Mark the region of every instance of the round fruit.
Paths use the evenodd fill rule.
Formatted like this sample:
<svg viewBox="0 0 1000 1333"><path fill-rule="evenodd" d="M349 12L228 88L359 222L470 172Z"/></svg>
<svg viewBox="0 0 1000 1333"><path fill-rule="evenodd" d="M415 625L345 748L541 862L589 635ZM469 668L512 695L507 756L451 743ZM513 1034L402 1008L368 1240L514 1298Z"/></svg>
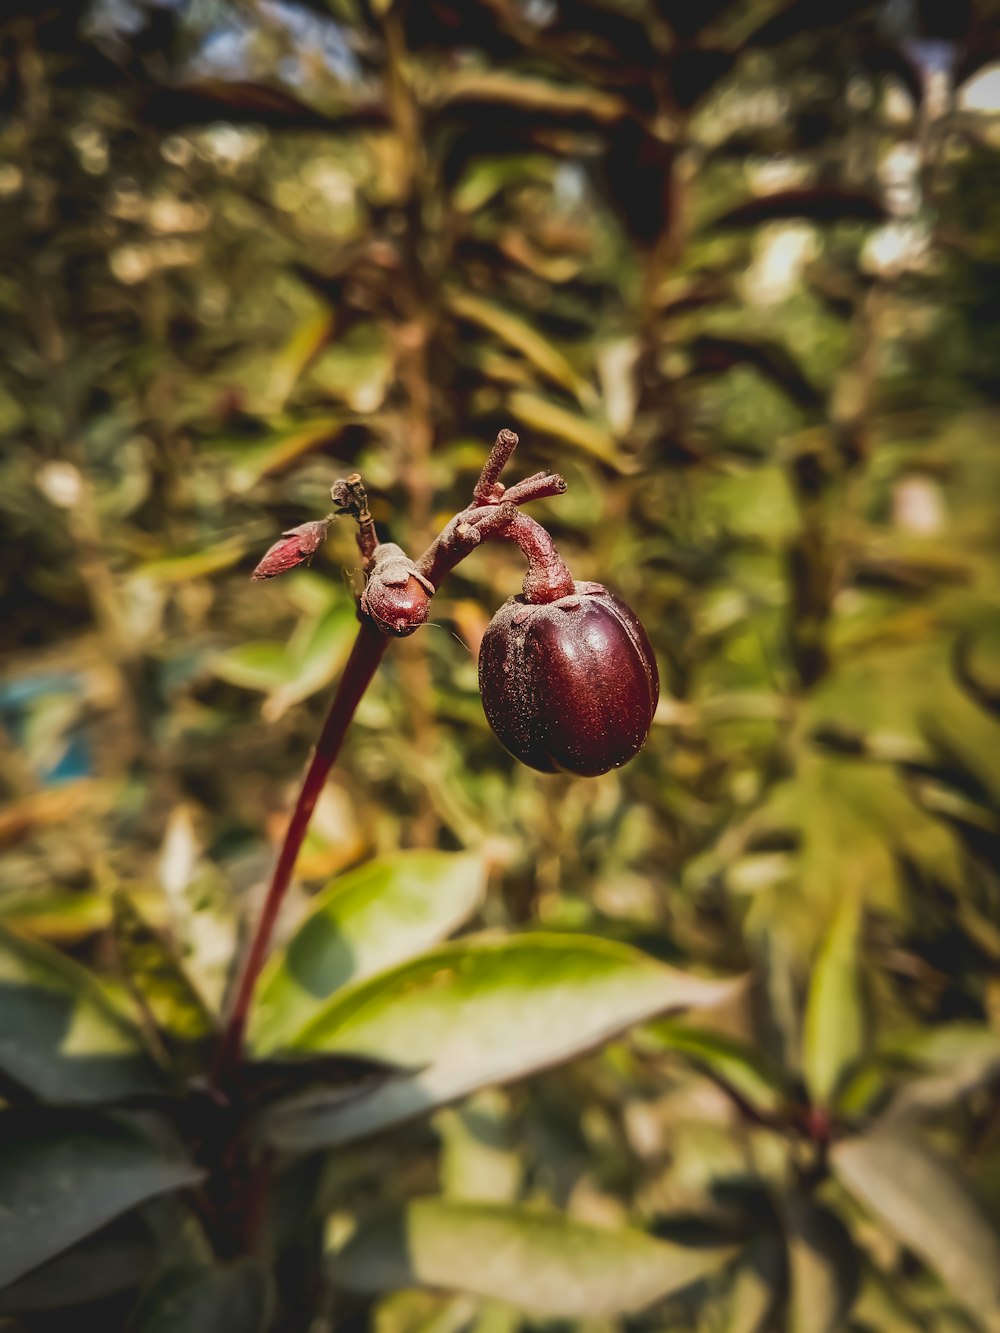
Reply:
<svg viewBox="0 0 1000 1333"><path fill-rule="evenodd" d="M633 611L600 584L577 582L573 593L546 603L530 604L521 596L512 598L499 609L483 637L479 661L479 683L486 717L498 738L514 757L542 772L568 771L583 776L596 776L628 762L645 743L658 699L658 672L648 638Z"/></svg>

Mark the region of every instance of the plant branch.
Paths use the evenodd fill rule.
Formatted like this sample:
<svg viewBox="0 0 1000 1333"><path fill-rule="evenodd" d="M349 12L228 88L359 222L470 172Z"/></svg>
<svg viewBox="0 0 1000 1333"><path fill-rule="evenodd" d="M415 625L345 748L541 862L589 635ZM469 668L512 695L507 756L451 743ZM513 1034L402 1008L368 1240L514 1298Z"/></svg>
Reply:
<svg viewBox="0 0 1000 1333"><path fill-rule="evenodd" d="M246 956L213 1071L214 1086L224 1091L241 1059L253 993L265 961L274 929L312 813L358 706L392 638L410 632L426 619L426 602L450 570L484 540L510 540L520 547L528 562L523 591L528 602L546 602L573 593L574 582L546 529L518 509L519 503L563 493L567 485L561 476L539 472L506 490L499 479L519 440L513 431L501 430L475 486L471 505L455 515L417 561L410 561L398 547L378 543L362 480L357 473L334 483L330 493L339 513L352 515L358 525L357 542L369 580L359 613L360 628L305 775L279 854L263 907ZM311 542L312 528L327 530L327 520L293 529L264 557L273 561L262 576L257 569L253 577L270 577L302 562L320 542ZM303 551L302 536L310 537Z"/></svg>
<svg viewBox="0 0 1000 1333"><path fill-rule="evenodd" d="M214 1080L217 1085L225 1083L227 1076L240 1059L253 991L266 958L271 937L313 811L358 705L372 679L390 641L366 618L361 620L358 633L318 740L295 805L279 854L262 912L252 939L214 1069Z"/></svg>

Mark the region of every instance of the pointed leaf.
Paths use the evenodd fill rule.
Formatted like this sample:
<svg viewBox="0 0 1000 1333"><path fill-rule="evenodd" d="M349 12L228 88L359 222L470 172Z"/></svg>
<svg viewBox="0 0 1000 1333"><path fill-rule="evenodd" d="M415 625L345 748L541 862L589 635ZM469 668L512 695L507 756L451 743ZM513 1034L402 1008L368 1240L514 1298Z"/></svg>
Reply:
<svg viewBox="0 0 1000 1333"><path fill-rule="evenodd" d="M138 993L160 1032L184 1042L196 1042L211 1035L216 1030L214 1018L184 969L179 957L166 939L154 930L127 895L120 891L113 896L113 935L116 951L123 970Z"/></svg>
<svg viewBox="0 0 1000 1333"><path fill-rule="evenodd" d="M151 1197L195 1184L203 1173L168 1143L152 1141L123 1120L101 1121L87 1114L68 1126L63 1117L50 1120L34 1109L28 1114L10 1111L0 1113L0 1289L103 1226L107 1222Z"/></svg>
<svg viewBox="0 0 1000 1333"><path fill-rule="evenodd" d="M733 1257L732 1247L690 1248L659 1241L633 1229L606 1230L517 1206L424 1199L410 1204L403 1214L365 1228L351 1240L334 1262L335 1279L350 1289L368 1293L426 1284L505 1303L539 1316L582 1319L618 1316L641 1310L663 1297L718 1271Z"/></svg>
<svg viewBox="0 0 1000 1333"><path fill-rule="evenodd" d="M160 1088L160 1077L146 1053L138 1032L113 1009L90 974L47 946L0 928L0 1071L44 1100L81 1103L106 1101Z"/></svg>
<svg viewBox="0 0 1000 1333"><path fill-rule="evenodd" d="M794 189L770 193L750 200L722 214L711 221L708 230L751 227L767 222L782 220L803 219L819 224L856 221L874 224L885 221L887 215L881 203L869 192L833 187Z"/></svg>
<svg viewBox="0 0 1000 1333"><path fill-rule="evenodd" d="M468 292L453 290L446 293L446 303L451 311L461 319L478 325L521 353L540 372L558 385L569 390L584 404L595 399L594 391L576 372L559 349L529 323L518 315L494 303Z"/></svg>
<svg viewBox="0 0 1000 1333"><path fill-rule="evenodd" d="M676 1052L704 1070L760 1112L773 1114L779 1112L785 1103L787 1094L778 1075L769 1068L759 1052L752 1047L726 1034L690 1026L684 1022L667 1019L645 1028L639 1036L640 1043L667 1052Z"/></svg>
<svg viewBox="0 0 1000 1333"><path fill-rule="evenodd" d="M832 1149L831 1160L835 1174L845 1189L935 1272L974 1319L990 1330L1000 1329L1000 1237L956 1167L931 1152L918 1141L900 1133L876 1130L865 1136L844 1140Z"/></svg>
<svg viewBox="0 0 1000 1333"><path fill-rule="evenodd" d="M274 1300L270 1275L264 1267L252 1260L244 1259L225 1267L176 1269L166 1272L145 1295L130 1324L133 1333L261 1333L269 1327Z"/></svg>
<svg viewBox="0 0 1000 1333"><path fill-rule="evenodd" d="M140 1286L154 1269L157 1257L152 1238L138 1229L133 1216L112 1223L98 1234L63 1252L0 1292L0 1313L58 1309L77 1305Z"/></svg>
<svg viewBox="0 0 1000 1333"><path fill-rule="evenodd" d="M451 934L479 908L485 888L484 866L479 857L435 851L413 851L380 858L337 879L315 898L311 912L283 952L273 956L263 976L251 1020L251 1039L257 1052L269 1052L293 1039L320 1011L334 991L410 959Z"/></svg>
<svg viewBox="0 0 1000 1333"><path fill-rule="evenodd" d="M349 1141L446 1104L484 1086L513 1080L574 1057L613 1038L632 1025L663 1013L718 1004L731 995L736 982L701 979L672 969L627 946L592 937L538 933L497 940L479 939L446 946L338 995L295 1040L302 1048L368 1055L416 1071L385 1084L371 1095L332 1106L322 1102L273 1108L260 1128L268 1139L298 1149Z"/></svg>
<svg viewBox="0 0 1000 1333"><path fill-rule="evenodd" d="M803 1040L803 1071L813 1102L829 1106L845 1075L865 1052L868 1028L865 1018L859 953L860 905L858 895L849 892L845 894L814 963L805 1017Z"/></svg>
<svg viewBox="0 0 1000 1333"><path fill-rule="evenodd" d="M609 430L592 418L583 416L551 400L530 392L518 390L508 396L508 408L513 418L578 448L620 471L624 470L622 460L618 457L615 441Z"/></svg>
<svg viewBox="0 0 1000 1333"><path fill-rule="evenodd" d="M860 1257L845 1226L832 1211L800 1193L790 1193L785 1200L785 1224L788 1246L791 1287L789 1326L793 1333L837 1333L848 1326L848 1316L857 1292L860 1273Z"/></svg>

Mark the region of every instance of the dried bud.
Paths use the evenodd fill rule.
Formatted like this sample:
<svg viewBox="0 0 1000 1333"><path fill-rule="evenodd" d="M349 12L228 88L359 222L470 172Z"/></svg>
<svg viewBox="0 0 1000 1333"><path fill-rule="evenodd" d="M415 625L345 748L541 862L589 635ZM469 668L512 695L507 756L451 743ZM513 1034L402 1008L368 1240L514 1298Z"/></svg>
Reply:
<svg viewBox="0 0 1000 1333"><path fill-rule="evenodd" d="M280 540L271 546L255 568L251 576L252 581L264 581L309 561L328 534L329 520L308 521L284 532Z"/></svg>
<svg viewBox="0 0 1000 1333"><path fill-rule="evenodd" d="M435 588L426 577L419 573L414 562L395 543L384 543L376 547L372 559L372 567L361 600L361 610L373 619L382 632L401 637L409 635L426 622Z"/></svg>

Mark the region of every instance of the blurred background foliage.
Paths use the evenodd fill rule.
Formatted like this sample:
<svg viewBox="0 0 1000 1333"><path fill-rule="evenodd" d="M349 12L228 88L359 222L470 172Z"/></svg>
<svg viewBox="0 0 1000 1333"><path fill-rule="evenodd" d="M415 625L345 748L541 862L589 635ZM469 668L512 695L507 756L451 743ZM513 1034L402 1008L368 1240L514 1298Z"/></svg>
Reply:
<svg viewBox="0 0 1000 1333"><path fill-rule="evenodd" d="M517 556L501 546L475 553L434 600L434 624L390 651L319 806L280 927L287 939L317 891L351 866L423 848L473 856L488 884L448 925L602 935L693 973L752 976L740 999L697 1019L662 1019L599 1053L325 1159L306 1155L275 1186L277 1296L246 1268L170 1269L200 1250L164 1201L110 1225L0 1297L14 1330L94 1326L192 1329L274 1327L416 1329L978 1330L1000 1328L1000 452L1000 172L1000 4L843 0L6 0L0 25L0 431L1 746L0 914L12 937L89 963L119 1006L144 991L147 1023L198 1038L212 1029L327 699L352 643L359 568L349 523L340 521L311 568L260 587L247 573L278 532L327 512L330 481L359 469L383 536L417 552L466 497L498 426L521 433L516 471L561 470L569 493L534 507L578 578L605 581L639 611L655 648L665 689L648 746L629 768L596 781L542 777L510 761L488 731L477 694L476 652L492 613L520 584ZM657 1286L651 1238L708 1246L713 1260ZM344 1254L334 1284L315 1287L303 1218Z"/></svg>

